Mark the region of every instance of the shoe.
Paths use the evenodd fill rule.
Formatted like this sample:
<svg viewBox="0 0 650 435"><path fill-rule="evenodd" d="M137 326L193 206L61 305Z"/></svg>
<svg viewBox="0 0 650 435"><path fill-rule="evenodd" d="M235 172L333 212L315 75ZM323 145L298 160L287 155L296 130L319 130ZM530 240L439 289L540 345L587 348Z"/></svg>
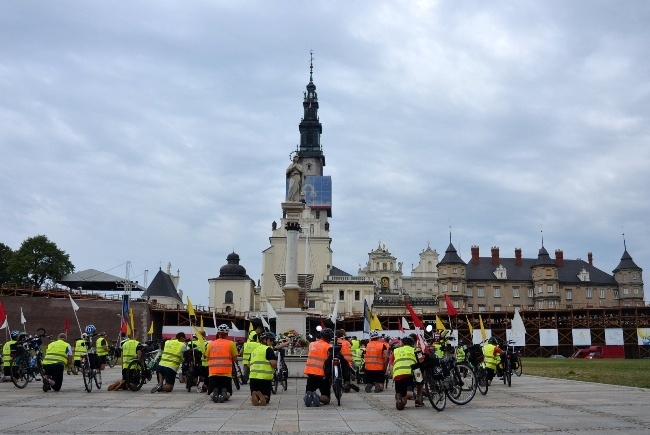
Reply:
<svg viewBox="0 0 650 435"><path fill-rule="evenodd" d="M161 391L162 391L163 383L164 382L159 382L158 384L151 389L151 393L155 393Z"/></svg>
<svg viewBox="0 0 650 435"><path fill-rule="evenodd" d="M395 394L396 404L396 409L399 410L403 410L405 407L405 401L404 401L399 393L397 393Z"/></svg>
<svg viewBox="0 0 650 435"><path fill-rule="evenodd" d="M416 400L415 402L415 406L416 408L419 407L423 407L425 406L423 401L420 401Z"/></svg>
<svg viewBox="0 0 650 435"><path fill-rule="evenodd" d="M372 389L374 384L366 384L365 388L365 392L368 393L370 393Z"/></svg>
<svg viewBox="0 0 650 435"><path fill-rule="evenodd" d="M226 399L227 392L225 388L221 389L219 391L218 399L219 403L224 403Z"/></svg>
<svg viewBox="0 0 650 435"><path fill-rule="evenodd" d="M382 389L380 384L375 384L374 387L374 391L375 393L379 393L383 390Z"/></svg>
<svg viewBox="0 0 650 435"><path fill-rule="evenodd" d="M215 403L219 403L218 399L218 395L216 389L210 396L213 402Z"/></svg>
<svg viewBox="0 0 650 435"><path fill-rule="evenodd" d="M267 400L265 396L260 392L259 391L257 392L258 396L258 401L260 406L266 406L267 404Z"/></svg>
<svg viewBox="0 0 650 435"><path fill-rule="evenodd" d="M253 391L251 395L251 399L253 406L258 406L259 404L259 402L258 391Z"/></svg>
<svg viewBox="0 0 650 435"><path fill-rule="evenodd" d="M51 389L51 385L50 387L49 383L44 383L43 386L43 391L46 392L50 390Z"/></svg>
<svg viewBox="0 0 650 435"><path fill-rule="evenodd" d="M305 406L310 407L312 406L313 401L312 392L306 392L304 398L304 400Z"/></svg>
<svg viewBox="0 0 650 435"><path fill-rule="evenodd" d="M359 392L360 390L358 386L354 384L350 383L349 387L356 392Z"/></svg>
<svg viewBox="0 0 650 435"><path fill-rule="evenodd" d="M319 395L314 392L312 394L313 399L312 406L315 407L319 407L321 406L320 395Z"/></svg>

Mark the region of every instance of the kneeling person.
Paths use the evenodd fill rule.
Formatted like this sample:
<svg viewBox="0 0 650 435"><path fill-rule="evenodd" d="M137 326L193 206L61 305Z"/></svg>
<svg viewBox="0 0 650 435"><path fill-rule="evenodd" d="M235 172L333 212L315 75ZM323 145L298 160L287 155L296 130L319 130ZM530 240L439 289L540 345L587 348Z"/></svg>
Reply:
<svg viewBox="0 0 650 435"><path fill-rule="evenodd" d="M206 352L209 373L207 394L211 396L213 401L221 403L229 399L232 395L232 383L233 363L236 361L238 354L235 342L228 339L229 327L225 324L220 324L217 329L217 339L209 343Z"/></svg>
<svg viewBox="0 0 650 435"><path fill-rule="evenodd" d="M152 391L153 394L158 391L163 392L171 392L175 383L177 371L182 361L183 353L186 349L186 337L184 332L179 332L174 339L166 340L161 358L157 368L157 376L159 383Z"/></svg>
<svg viewBox="0 0 650 435"><path fill-rule="evenodd" d="M253 350L250 357L250 372L249 379L251 394L251 401L254 406L260 405L265 406L269 402L272 390L273 375L277 365L277 357L274 351L274 346L276 338L274 332L265 332L259 335L260 343Z"/></svg>
<svg viewBox="0 0 650 435"><path fill-rule="evenodd" d="M47 392L49 390L59 391L62 385L63 375L65 366L72 364L73 359L73 355L71 347L66 341L67 337L66 333L60 333L56 341L51 342L48 346L42 363L44 372L43 383L43 391Z"/></svg>

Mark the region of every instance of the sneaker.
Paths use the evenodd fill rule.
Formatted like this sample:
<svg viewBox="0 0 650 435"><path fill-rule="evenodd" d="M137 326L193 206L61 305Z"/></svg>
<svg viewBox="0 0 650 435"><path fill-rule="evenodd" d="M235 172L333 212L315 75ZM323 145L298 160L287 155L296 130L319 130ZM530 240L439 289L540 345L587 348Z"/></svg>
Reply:
<svg viewBox="0 0 650 435"><path fill-rule="evenodd" d="M374 387L374 391L375 393L379 393L383 390L382 389L380 384L375 384Z"/></svg>
<svg viewBox="0 0 650 435"><path fill-rule="evenodd" d="M151 389L151 393L155 393L161 391L162 391L163 383L162 381L155 386Z"/></svg>
<svg viewBox="0 0 650 435"><path fill-rule="evenodd" d="M349 387L356 392L359 392L360 389L359 388L357 385L350 383Z"/></svg>
<svg viewBox="0 0 650 435"><path fill-rule="evenodd" d="M313 391L312 396L313 399L312 406L316 407L320 407L321 406L320 395L319 395L314 392Z"/></svg>
<svg viewBox="0 0 650 435"><path fill-rule="evenodd" d="M43 391L46 392L50 390L51 389L51 385L50 387L49 383L44 383L43 386Z"/></svg>
<svg viewBox="0 0 650 435"><path fill-rule="evenodd" d="M304 398L304 400L305 406L310 407L312 406L313 401L312 392L306 392Z"/></svg>
<svg viewBox="0 0 650 435"><path fill-rule="evenodd" d="M416 408L419 407L423 407L425 406L423 401L420 401L416 400L415 402L415 406Z"/></svg>
<svg viewBox="0 0 650 435"><path fill-rule="evenodd" d="M213 402L215 403L219 403L218 399L218 395L216 390L214 390L212 394L210 396Z"/></svg>
<svg viewBox="0 0 650 435"><path fill-rule="evenodd" d="M366 384L365 388L365 392L368 393L370 393L372 389L374 384Z"/></svg>
<svg viewBox="0 0 650 435"><path fill-rule="evenodd" d="M399 410L403 410L405 407L405 401L404 401L399 393L397 393L395 394L396 404L396 409Z"/></svg>
<svg viewBox="0 0 650 435"><path fill-rule="evenodd" d="M258 391L253 391L251 395L251 399L253 406L258 406L259 404L259 402Z"/></svg>

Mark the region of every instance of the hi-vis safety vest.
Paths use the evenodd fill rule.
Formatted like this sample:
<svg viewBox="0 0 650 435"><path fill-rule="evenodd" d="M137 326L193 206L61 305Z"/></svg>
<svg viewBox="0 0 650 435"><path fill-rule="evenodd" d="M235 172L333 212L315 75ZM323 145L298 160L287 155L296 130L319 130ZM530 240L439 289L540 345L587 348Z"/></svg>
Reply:
<svg viewBox="0 0 650 435"><path fill-rule="evenodd" d="M461 346L460 345L457 349L456 356L457 362L463 362L466 360L466 356L464 348Z"/></svg>
<svg viewBox="0 0 650 435"><path fill-rule="evenodd" d="M87 353L86 345L85 344L85 340L81 339L80 339L75 342L74 355L74 361L80 361L82 355Z"/></svg>
<svg viewBox="0 0 650 435"><path fill-rule="evenodd" d="M42 362L43 365L60 364L66 365L68 361L67 354L68 343L60 339L49 344L47 349L46 354Z"/></svg>
<svg viewBox="0 0 650 435"><path fill-rule="evenodd" d="M137 348L140 343L136 340L130 339L123 343L122 348L122 368L128 368L128 366L132 361L137 359Z"/></svg>
<svg viewBox="0 0 650 435"><path fill-rule="evenodd" d="M328 351L331 346L330 343L322 340L318 340L309 344L309 352L304 371L304 375L310 375L325 376L324 367Z"/></svg>
<svg viewBox="0 0 650 435"><path fill-rule="evenodd" d="M353 363L353 357L351 351L351 345L349 341L345 339L341 338L339 338L338 340L337 338L337 343L341 345L341 350L340 352L343 357L347 360L350 367L352 367Z"/></svg>
<svg viewBox="0 0 650 435"><path fill-rule="evenodd" d="M487 342L482 348L484 356L484 361L487 368L491 369L495 369L500 358L494 355L494 351L496 346Z"/></svg>
<svg viewBox="0 0 650 435"><path fill-rule="evenodd" d="M393 352L394 356L393 370L392 373L393 378L403 375L411 375L412 371L411 365L418 363L415 356L415 349L410 346L405 345L400 347L395 348Z"/></svg>
<svg viewBox="0 0 650 435"><path fill-rule="evenodd" d="M231 346L233 342L227 339L219 338L211 342L207 351L208 357L207 356L208 361L209 373L210 376L225 376L232 377L232 366L233 362L231 352Z"/></svg>
<svg viewBox="0 0 650 435"><path fill-rule="evenodd" d="M262 344L258 344L252 352L250 359L250 373L249 378L253 379L268 380L272 380L274 370L270 363L266 358L266 353L269 346Z"/></svg>
<svg viewBox="0 0 650 435"><path fill-rule="evenodd" d="M182 350L185 344L175 339L171 339L166 341L162 355L159 365L170 368L177 371L182 361Z"/></svg>
<svg viewBox="0 0 650 435"><path fill-rule="evenodd" d="M108 350L104 350L104 346L108 346L105 338L103 337L99 337L96 341L96 348L97 356L104 356L108 355Z"/></svg>
<svg viewBox="0 0 650 435"><path fill-rule="evenodd" d="M243 352L242 356L243 364L248 365L250 364L251 355L253 351L256 347L260 345L260 343L253 341L249 341L243 344Z"/></svg>
<svg viewBox="0 0 650 435"><path fill-rule="evenodd" d="M5 343L3 347L3 365L4 367L8 367L10 366L11 354L11 345L16 343L18 341L14 340L10 340Z"/></svg>
<svg viewBox="0 0 650 435"><path fill-rule="evenodd" d="M383 343L378 340L372 340L366 345L365 356L365 369L372 371L380 371L384 369L384 360L383 355L384 347Z"/></svg>

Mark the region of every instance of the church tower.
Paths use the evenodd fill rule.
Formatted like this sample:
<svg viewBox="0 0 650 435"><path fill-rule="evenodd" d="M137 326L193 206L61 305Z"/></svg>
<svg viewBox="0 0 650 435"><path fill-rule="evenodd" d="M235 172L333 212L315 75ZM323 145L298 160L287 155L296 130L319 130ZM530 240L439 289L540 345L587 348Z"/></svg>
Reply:
<svg viewBox="0 0 650 435"><path fill-rule="evenodd" d="M311 58L309 80L303 100L303 116L299 125L300 142L291 156L296 157L303 170L301 194L305 207L299 219L300 232L297 247L298 283L300 287L300 306L307 308L314 299L322 299L322 292L309 290L319 289L329 274L332 267L332 257L330 231L328 218L332 216L332 188L331 177L323 175L325 160L321 143L322 126L318 116L319 103L313 78L313 58ZM264 251L260 287L259 308L264 310L266 301L270 302L276 310L284 307L284 295L282 289L286 280L285 274L287 245L287 216L283 216L279 223L274 221L272 225L272 234L269 239L271 246ZM285 177L285 192L289 194L289 179Z"/></svg>

